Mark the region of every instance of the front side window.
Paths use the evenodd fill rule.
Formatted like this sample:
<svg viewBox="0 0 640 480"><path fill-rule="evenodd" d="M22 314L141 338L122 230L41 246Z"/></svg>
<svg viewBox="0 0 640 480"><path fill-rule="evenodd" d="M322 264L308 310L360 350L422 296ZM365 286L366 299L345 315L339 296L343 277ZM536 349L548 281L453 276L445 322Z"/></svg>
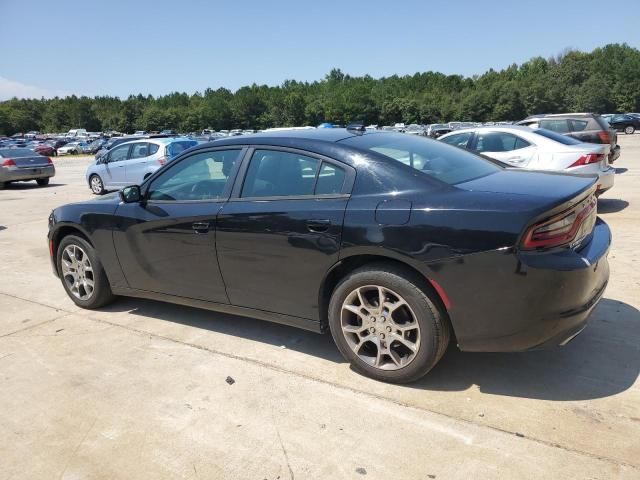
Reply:
<svg viewBox="0 0 640 480"><path fill-rule="evenodd" d="M316 178L320 165L320 160L295 153L271 150L256 150L253 154L247 171L241 194L242 197L268 197L313 195Z"/></svg>
<svg viewBox="0 0 640 480"><path fill-rule="evenodd" d="M213 200L221 198L229 183L231 174L239 156L240 149L232 149L197 153L186 158L166 170L153 181L149 188L147 196L149 200L172 201Z"/></svg>
<svg viewBox="0 0 640 480"><path fill-rule="evenodd" d="M122 161L127 159L130 147L130 145L126 144L128 145L124 145L117 147L115 147L112 151L109 158L109 162L117 162Z"/></svg>
<svg viewBox="0 0 640 480"><path fill-rule="evenodd" d="M350 137L340 142L361 149L370 150L410 166L442 182L452 185L488 175L502 170L496 164L477 155L451 146L439 141L407 135L397 134L378 133L373 134Z"/></svg>
<svg viewBox="0 0 640 480"><path fill-rule="evenodd" d="M468 143L472 136L472 132L464 132L466 133L461 133L448 136L445 138L441 138L441 142L442 141L450 145L453 145L458 147L467 148Z"/></svg>

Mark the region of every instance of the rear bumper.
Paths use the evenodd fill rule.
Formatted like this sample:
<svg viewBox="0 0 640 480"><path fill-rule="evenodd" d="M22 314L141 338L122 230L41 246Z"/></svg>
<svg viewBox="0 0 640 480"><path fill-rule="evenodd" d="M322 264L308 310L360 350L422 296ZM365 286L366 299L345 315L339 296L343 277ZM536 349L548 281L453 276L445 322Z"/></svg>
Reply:
<svg viewBox="0 0 640 480"><path fill-rule="evenodd" d="M46 165L48 166L29 168L13 168L9 169L5 168L0 171L0 182L6 182L19 181L32 180L51 177L55 176L55 167L52 165Z"/></svg>
<svg viewBox="0 0 640 480"><path fill-rule="evenodd" d="M608 253L612 235L606 223L598 218L592 234L578 250L566 249L555 252L517 252L513 250L488 252L469 256L447 267L443 265L436 279L446 292L452 305L449 313L460 349L466 351L516 352L563 344L584 328L590 314L604 293L609 277Z"/></svg>
<svg viewBox="0 0 640 480"><path fill-rule="evenodd" d="M616 144L611 151L609 155L609 160L608 158L609 163L612 163L619 158L621 150L620 146Z"/></svg>

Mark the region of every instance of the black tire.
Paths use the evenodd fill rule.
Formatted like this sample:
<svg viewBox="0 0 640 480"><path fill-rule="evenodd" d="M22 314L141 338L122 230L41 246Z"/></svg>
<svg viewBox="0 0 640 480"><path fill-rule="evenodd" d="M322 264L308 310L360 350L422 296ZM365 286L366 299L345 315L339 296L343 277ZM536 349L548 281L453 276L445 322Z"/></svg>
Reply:
<svg viewBox="0 0 640 480"><path fill-rule="evenodd" d="M56 264L64 288L68 295L76 305L86 309L97 309L110 303L116 298L112 293L109 282L103 267L93 247L83 238L73 235L68 235L61 240L56 252ZM62 258L64 249L71 245L75 245L81 248L88 256L92 267L93 273L94 289L92 295L87 299L82 299L77 297L73 294L62 273Z"/></svg>
<svg viewBox="0 0 640 480"><path fill-rule="evenodd" d="M100 176L96 174L92 174L89 179L89 186L92 192L97 195L103 195L106 191L102 180Z"/></svg>
<svg viewBox="0 0 640 480"><path fill-rule="evenodd" d="M339 282L332 294L328 308L329 325L333 339L343 356L350 362L353 369L369 377L382 381L394 383L408 383L419 379L429 372L443 356L448 346L451 334L449 319L440 306L440 302L425 284L426 281L403 269L383 264L362 267L352 272ZM385 370L371 365L359 358L349 345L341 326L341 315L343 303L354 290L369 285L374 285L383 287L399 294L413 312L420 331L420 343L413 359L407 365L394 370Z"/></svg>
<svg viewBox="0 0 640 480"><path fill-rule="evenodd" d="M50 180L50 179L48 176L47 178L43 178L39 179L36 180L38 185L41 186L46 186L49 184Z"/></svg>
<svg viewBox="0 0 640 480"><path fill-rule="evenodd" d="M0 182L0 190L2 190L6 187L6 183L4 182Z"/></svg>
<svg viewBox="0 0 640 480"><path fill-rule="evenodd" d="M635 130L635 127L631 125L627 126L624 129L625 134L634 134Z"/></svg>

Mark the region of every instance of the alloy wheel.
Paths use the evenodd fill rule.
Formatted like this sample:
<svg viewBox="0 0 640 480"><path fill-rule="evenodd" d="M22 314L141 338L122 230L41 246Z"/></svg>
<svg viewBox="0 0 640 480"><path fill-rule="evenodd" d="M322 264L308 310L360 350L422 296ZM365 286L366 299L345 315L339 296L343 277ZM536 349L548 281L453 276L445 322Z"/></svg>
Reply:
<svg viewBox="0 0 640 480"><path fill-rule="evenodd" d="M419 324L413 311L407 302L399 294L385 287L374 285L366 285L353 290L344 300L341 310L341 324L342 332L349 346L362 361L373 367L385 370L395 370L405 367L414 360L419 350L421 337Z"/></svg>
<svg viewBox="0 0 640 480"><path fill-rule="evenodd" d="M86 300L90 299L94 292L95 282L93 268L88 255L80 246L71 243L64 248L61 258L61 265L63 279L69 290L75 297L81 300Z"/></svg>
<svg viewBox="0 0 640 480"><path fill-rule="evenodd" d="M103 191L103 186L100 178L96 175L95 174L92 178L91 176L90 185L91 189L95 194L99 194Z"/></svg>
<svg viewBox="0 0 640 480"><path fill-rule="evenodd" d="M633 134L635 130L636 129L632 126L627 126L625 129L625 134Z"/></svg>

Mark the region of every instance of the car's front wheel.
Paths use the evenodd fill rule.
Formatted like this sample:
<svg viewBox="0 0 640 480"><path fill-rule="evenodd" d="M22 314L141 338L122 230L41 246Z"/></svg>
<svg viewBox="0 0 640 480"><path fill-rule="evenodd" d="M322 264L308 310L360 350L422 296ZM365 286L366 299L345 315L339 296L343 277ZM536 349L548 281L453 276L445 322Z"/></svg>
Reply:
<svg viewBox="0 0 640 480"><path fill-rule="evenodd" d="M635 131L635 127L630 125L626 127L625 128L624 130L625 134L633 134Z"/></svg>
<svg viewBox="0 0 640 480"><path fill-rule="evenodd" d="M403 270L384 265L357 268L338 284L331 297L329 308L329 324L332 335L340 351L356 371L378 380L397 383L405 383L419 379L435 366L446 350L450 336L449 320L418 279Z"/></svg>
<svg viewBox="0 0 640 480"><path fill-rule="evenodd" d="M95 174L94 174L90 176L89 182L90 188L94 194L99 195L101 195L105 193L104 185L99 175Z"/></svg>
<svg viewBox="0 0 640 480"><path fill-rule="evenodd" d="M72 300L80 307L90 309L98 308L109 303L115 298L112 292L105 272L99 260L93 247L83 238L74 235L70 235L63 238L57 250L57 267L64 289Z"/></svg>

